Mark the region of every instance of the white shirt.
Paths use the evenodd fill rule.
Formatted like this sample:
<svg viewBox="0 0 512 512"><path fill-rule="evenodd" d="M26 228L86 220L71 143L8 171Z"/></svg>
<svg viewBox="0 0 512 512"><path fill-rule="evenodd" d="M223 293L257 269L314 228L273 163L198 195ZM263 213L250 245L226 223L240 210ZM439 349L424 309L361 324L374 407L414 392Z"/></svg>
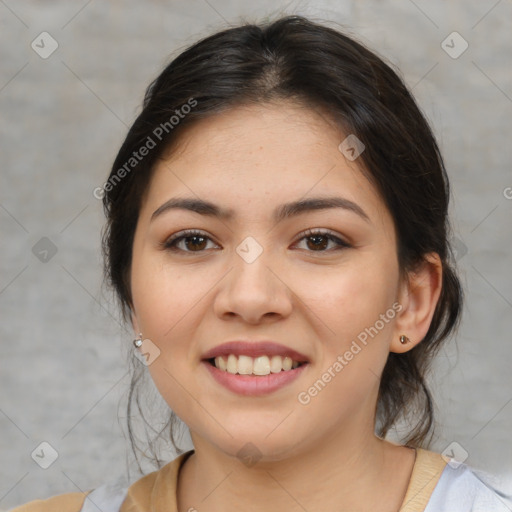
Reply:
<svg viewBox="0 0 512 512"><path fill-rule="evenodd" d="M444 469L424 511L425 512L512 512L512 497L494 488L490 481L491 475L476 470L462 463L449 462Z"/></svg>

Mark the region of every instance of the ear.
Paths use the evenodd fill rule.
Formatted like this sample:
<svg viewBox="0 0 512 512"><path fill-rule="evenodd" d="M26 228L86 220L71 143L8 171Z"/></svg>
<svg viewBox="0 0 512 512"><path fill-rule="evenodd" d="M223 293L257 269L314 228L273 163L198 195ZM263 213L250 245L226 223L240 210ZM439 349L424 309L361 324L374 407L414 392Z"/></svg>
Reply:
<svg viewBox="0 0 512 512"><path fill-rule="evenodd" d="M402 308L397 317L394 334L390 346L390 352L403 353L408 351L421 342L427 333L442 289L442 264L438 253L430 253L424 256L424 260L414 271L410 271L400 286L398 301ZM403 345L399 339L401 335L407 336L410 341Z"/></svg>

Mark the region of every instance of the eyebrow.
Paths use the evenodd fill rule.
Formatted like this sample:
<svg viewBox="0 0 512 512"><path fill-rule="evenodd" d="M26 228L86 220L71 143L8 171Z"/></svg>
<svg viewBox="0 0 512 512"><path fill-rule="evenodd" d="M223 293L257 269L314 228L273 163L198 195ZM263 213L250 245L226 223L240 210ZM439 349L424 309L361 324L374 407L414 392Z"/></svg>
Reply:
<svg viewBox="0 0 512 512"><path fill-rule="evenodd" d="M274 222L279 222L300 214L316 210L323 210L335 208L340 208L355 213L367 222L370 222L370 218L358 204L348 199L340 197L317 197L286 203L279 206L273 212L273 218ZM165 212L176 209L185 209L202 215L215 217L226 220L231 220L234 216L234 210L223 208L208 201L191 198L171 198L154 211L151 218L151 221Z"/></svg>

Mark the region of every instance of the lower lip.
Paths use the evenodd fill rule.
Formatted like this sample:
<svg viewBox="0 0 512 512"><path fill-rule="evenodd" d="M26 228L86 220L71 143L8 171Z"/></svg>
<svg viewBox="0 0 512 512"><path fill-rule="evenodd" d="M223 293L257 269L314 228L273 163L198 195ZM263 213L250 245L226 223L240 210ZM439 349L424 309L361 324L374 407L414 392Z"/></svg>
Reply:
<svg viewBox="0 0 512 512"><path fill-rule="evenodd" d="M284 371L263 376L233 374L219 369L207 361L202 362L216 381L231 391L241 395L250 396L261 396L275 391L283 387L292 382L300 376L309 364L304 364L292 370Z"/></svg>

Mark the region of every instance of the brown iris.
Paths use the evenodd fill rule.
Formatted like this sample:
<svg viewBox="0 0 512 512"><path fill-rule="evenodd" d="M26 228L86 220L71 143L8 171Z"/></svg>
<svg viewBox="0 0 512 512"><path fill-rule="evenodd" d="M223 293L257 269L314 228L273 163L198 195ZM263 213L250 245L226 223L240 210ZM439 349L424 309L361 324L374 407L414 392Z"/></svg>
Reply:
<svg viewBox="0 0 512 512"><path fill-rule="evenodd" d="M324 249L327 245L329 241L327 237L323 235L312 235L308 237L308 248L320 249ZM311 246L309 244L311 240L315 240L314 244L315 245ZM323 243L318 243L319 239L323 239Z"/></svg>
<svg viewBox="0 0 512 512"><path fill-rule="evenodd" d="M187 249L194 251L194 250L190 248L193 247L196 249L201 250L205 248L207 243L207 237L200 235L192 235L184 238ZM192 244L190 244L189 240L193 240L197 241ZM195 243L199 240L202 241L199 243Z"/></svg>

